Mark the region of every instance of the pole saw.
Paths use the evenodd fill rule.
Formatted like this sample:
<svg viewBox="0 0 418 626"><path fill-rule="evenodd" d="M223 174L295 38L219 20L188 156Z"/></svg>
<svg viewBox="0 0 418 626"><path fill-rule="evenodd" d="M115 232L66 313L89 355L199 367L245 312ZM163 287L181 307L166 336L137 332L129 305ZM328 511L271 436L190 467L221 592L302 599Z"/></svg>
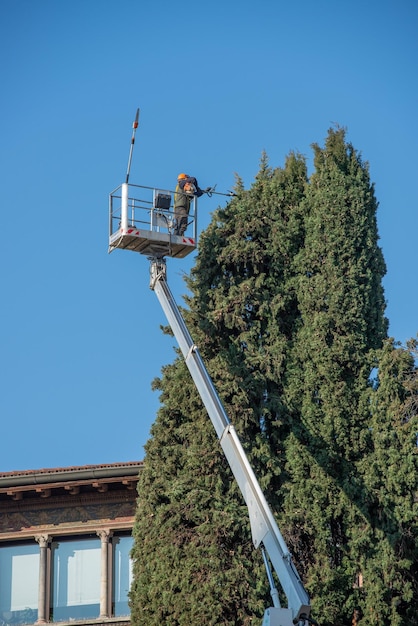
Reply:
<svg viewBox="0 0 418 626"><path fill-rule="evenodd" d="M228 192L227 193L217 192L216 189L216 183L213 187L209 187L205 192L211 198L213 194L218 195L230 197L235 197L238 195L237 194L233 192L228 190Z"/></svg>

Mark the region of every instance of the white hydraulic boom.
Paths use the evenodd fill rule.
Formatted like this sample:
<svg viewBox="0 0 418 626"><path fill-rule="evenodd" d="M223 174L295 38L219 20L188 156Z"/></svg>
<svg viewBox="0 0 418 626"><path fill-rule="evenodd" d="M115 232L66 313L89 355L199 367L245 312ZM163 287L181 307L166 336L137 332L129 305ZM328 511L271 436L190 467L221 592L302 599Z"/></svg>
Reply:
<svg viewBox="0 0 418 626"><path fill-rule="evenodd" d="M151 257L150 286L157 296L181 350L188 368L217 434L222 448L248 507L253 542L256 547L261 549L268 576L274 606L266 609L262 626L288 626L315 623L310 617L310 602L306 591L292 561L291 556L269 506L246 456L234 427L230 422L200 355L197 347L194 343L167 283L165 258ZM287 608L281 607L278 592L275 586L272 569L274 569L287 600Z"/></svg>

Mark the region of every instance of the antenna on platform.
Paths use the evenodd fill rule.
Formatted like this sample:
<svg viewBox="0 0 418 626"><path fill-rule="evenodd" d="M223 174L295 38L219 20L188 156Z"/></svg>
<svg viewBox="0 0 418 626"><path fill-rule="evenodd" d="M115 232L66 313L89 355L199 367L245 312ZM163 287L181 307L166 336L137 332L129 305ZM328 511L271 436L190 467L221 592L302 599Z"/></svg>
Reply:
<svg viewBox="0 0 418 626"><path fill-rule="evenodd" d="M140 110L139 107L136 112L135 120L134 120L132 128L133 128L133 132L132 134L130 150L127 169L126 180L125 182L128 183L129 179L131 163L132 159L133 149L135 141L135 138L136 130L138 126L138 122Z"/></svg>

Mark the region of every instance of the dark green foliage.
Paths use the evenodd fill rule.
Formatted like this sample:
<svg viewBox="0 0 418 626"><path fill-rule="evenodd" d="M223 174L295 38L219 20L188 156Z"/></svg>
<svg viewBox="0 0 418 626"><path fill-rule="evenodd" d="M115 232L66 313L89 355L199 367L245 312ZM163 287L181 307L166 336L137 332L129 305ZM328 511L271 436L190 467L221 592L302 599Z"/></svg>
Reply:
<svg viewBox="0 0 418 626"><path fill-rule="evenodd" d="M212 427L182 362L178 361L164 369L163 378L155 384L162 391L161 408L146 447L146 461L139 485L138 513L135 527L134 584L131 595L133 624L248 624L261 622L264 607L270 603L260 554L253 550L247 510L221 452ZM280 451L277 443L272 451L269 434L280 428L282 406L280 380L287 342L296 312L295 298L285 289L284 280L290 280L290 262L303 238L300 232L302 222L298 206L307 179L304 160L291 154L284 171L270 171L265 161L252 189L248 193L236 188L238 195L224 211L219 210L200 243L199 258L190 283L194 298L189 299L190 311L184 314L231 419L241 434L254 466L263 468L262 484L271 494L275 492L271 484L280 474ZM289 223L292 237L285 236L283 222Z"/></svg>
<svg viewBox="0 0 418 626"><path fill-rule="evenodd" d="M291 154L287 160L284 170L271 171L264 158L255 182L249 192L241 192L225 210L218 210L211 224L201 239L199 257L189 284L195 298L189 301L192 319L202 337L201 351L207 361L218 390L227 406L230 418L246 441L251 442L248 450L257 471L259 467L256 456L260 456L263 470L263 488L267 487L270 475L279 472L277 458L280 453L280 430L284 425L284 415L282 378L286 356L298 314L291 264L303 241L302 217L299 206L307 180L305 161L301 157Z"/></svg>
<svg viewBox="0 0 418 626"><path fill-rule="evenodd" d="M351 146L346 144L343 130L330 130L324 149L315 146L315 168L304 200L305 236L304 246L295 259L295 273L297 277L297 296L301 322L293 339L293 348L286 381L287 396L293 419L292 435L287 443L287 469L290 479L285 487L287 494L285 505L287 526L295 528L289 539L292 551L308 566L306 582L312 597L316 615L324 622L343 623L351 614L351 589L355 576L348 541L350 530L363 522L357 500L363 496L355 463L367 449L369 416L364 397L369 388L370 350L381 345L386 333L383 292L381 283L385 270L383 258L377 244L376 203L367 168Z"/></svg>
<svg viewBox="0 0 418 626"><path fill-rule="evenodd" d="M188 282L186 321L270 503L312 599L314 614L322 626L351 626L353 617L365 624L408 624L413 615L409 602L417 601L416 573L416 379L409 351L399 351L389 344L381 351L387 332L382 284L385 266L378 242L376 219L377 205L367 166L346 139L344 129L331 129L323 149L315 145L315 171L308 182L305 159L290 153L283 169L271 169L264 154L253 186L246 192L239 178L230 204L214 213L212 222L201 237L197 261ZM222 454L214 432L182 359L177 358L154 384L161 393L161 406L146 448L145 466L139 484L138 512L134 532L134 584L130 595L133 626L208 624L243 625L260 623L264 608L270 604L260 555L253 550L246 507ZM377 366L379 379L373 384L370 372Z"/></svg>
<svg viewBox="0 0 418 626"><path fill-rule="evenodd" d="M205 414L182 361L176 361L174 365L165 367L163 373L164 378L155 382L156 388L162 390L161 400L163 404L146 447L146 464L139 484L139 507L134 532L134 582L131 592L132 623L149 626L162 624L184 626L191 624L251 624L253 616L262 615L262 595L252 588L254 564L254 551L248 529L246 509L237 495L211 425Z"/></svg>
<svg viewBox="0 0 418 626"><path fill-rule="evenodd" d="M362 572L363 586L360 590L361 626L388 624L393 626L418 624L418 614L416 608L418 604L418 472L417 438L418 426L418 371L414 363L418 354L416 341L411 341L407 348L400 347L391 340L376 354L378 373L376 387L371 394L372 414L370 451L360 462L359 467L364 477L365 491L363 510L369 524L363 526L357 571Z"/></svg>

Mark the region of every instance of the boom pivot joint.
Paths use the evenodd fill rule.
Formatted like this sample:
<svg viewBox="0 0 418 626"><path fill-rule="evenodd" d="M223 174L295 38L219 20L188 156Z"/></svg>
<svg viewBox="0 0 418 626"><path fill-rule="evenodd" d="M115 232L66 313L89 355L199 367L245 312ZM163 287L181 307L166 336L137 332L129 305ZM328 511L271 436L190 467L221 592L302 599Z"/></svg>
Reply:
<svg viewBox="0 0 418 626"><path fill-rule="evenodd" d="M157 282L161 279L166 280L166 273L167 275L166 267L166 260L162 257L150 257L150 289L154 290Z"/></svg>

